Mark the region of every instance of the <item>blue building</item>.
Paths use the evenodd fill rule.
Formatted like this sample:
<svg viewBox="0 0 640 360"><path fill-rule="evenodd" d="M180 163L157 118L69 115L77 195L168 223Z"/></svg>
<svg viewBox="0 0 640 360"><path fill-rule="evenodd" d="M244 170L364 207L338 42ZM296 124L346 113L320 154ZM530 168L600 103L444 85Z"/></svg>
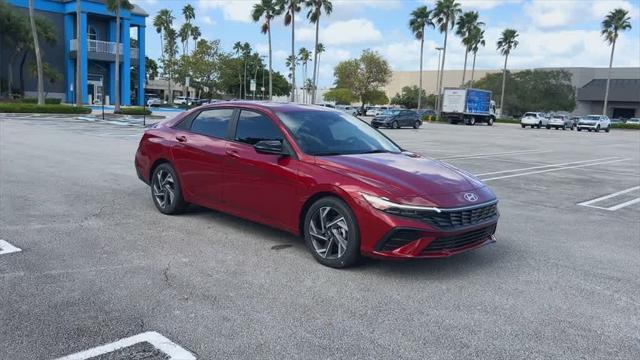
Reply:
<svg viewBox="0 0 640 360"><path fill-rule="evenodd" d="M65 101L71 103L75 102L75 91L81 91L83 103L113 103L115 99L115 62L116 46L120 45L120 97L122 105L144 104L145 74L145 21L148 14L135 4L132 10L120 10L120 39L116 39L116 15L106 9L105 0L81 0L80 27L79 35L76 26L76 10L77 0L34 0L36 15L44 17L59 31L56 45L41 44L44 61L64 75L64 82L55 85L48 91L50 97L61 97ZM79 55L81 63L81 89L75 89L76 59ZM28 11L28 0L6 0L21 11ZM36 88L35 79L29 79L24 86L27 93L33 93ZM78 40L82 44L80 54L78 50ZM130 78L132 73L137 74L135 79Z"/></svg>

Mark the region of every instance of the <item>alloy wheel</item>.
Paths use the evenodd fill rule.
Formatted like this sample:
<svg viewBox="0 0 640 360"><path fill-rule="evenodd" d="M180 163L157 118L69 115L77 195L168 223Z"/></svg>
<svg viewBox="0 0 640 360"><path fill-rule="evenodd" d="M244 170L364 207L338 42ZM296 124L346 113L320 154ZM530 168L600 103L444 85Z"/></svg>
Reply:
<svg viewBox="0 0 640 360"><path fill-rule="evenodd" d="M176 192L175 181L171 173L163 169L159 170L153 180L153 195L157 203L162 209L166 209L174 203L175 199Z"/></svg>
<svg viewBox="0 0 640 360"><path fill-rule="evenodd" d="M336 209L329 206L319 208L312 216L309 225L309 234L311 235L313 248L319 256L325 259L337 259L342 257L346 251L349 234L349 227L344 215Z"/></svg>

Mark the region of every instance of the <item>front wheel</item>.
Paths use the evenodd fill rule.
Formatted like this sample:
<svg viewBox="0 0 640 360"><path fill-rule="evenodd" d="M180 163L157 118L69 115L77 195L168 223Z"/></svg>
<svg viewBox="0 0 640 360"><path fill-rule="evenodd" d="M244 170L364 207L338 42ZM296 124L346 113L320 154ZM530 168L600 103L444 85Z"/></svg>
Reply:
<svg viewBox="0 0 640 360"><path fill-rule="evenodd" d="M391 126L392 126L393 129L398 129L400 127L398 121L394 121Z"/></svg>
<svg viewBox="0 0 640 360"><path fill-rule="evenodd" d="M581 127L577 127L577 131L580 132L582 131L582 128Z"/></svg>
<svg viewBox="0 0 640 360"><path fill-rule="evenodd" d="M521 124L521 127L524 128L527 126L525 124Z"/></svg>
<svg viewBox="0 0 640 360"><path fill-rule="evenodd" d="M600 131L600 127L598 124L595 129L595 132L599 132Z"/></svg>
<svg viewBox="0 0 640 360"><path fill-rule="evenodd" d="M487 123L488 126L492 126L493 125L495 120L494 119L493 117L490 117Z"/></svg>
<svg viewBox="0 0 640 360"><path fill-rule="evenodd" d="M537 128L540 129L542 125L540 121L537 125Z"/></svg>
<svg viewBox="0 0 640 360"><path fill-rule="evenodd" d="M151 190L153 202L158 210L164 214L177 214L181 212L186 208L187 204L184 200L181 189L180 183L175 171L171 165L167 163L163 163L154 170L151 181Z"/></svg>
<svg viewBox="0 0 640 360"><path fill-rule="evenodd" d="M610 131L610 126L608 126L605 130L606 133L609 133Z"/></svg>
<svg viewBox="0 0 640 360"><path fill-rule="evenodd" d="M413 127L414 129L418 129L421 125L421 122L418 120L414 122Z"/></svg>
<svg viewBox="0 0 640 360"><path fill-rule="evenodd" d="M307 211L304 222L304 236L306 245L316 260L326 266L337 268L345 268L356 264L360 257L360 240L358 226L354 215L348 205L338 198L329 196L316 201Z"/></svg>

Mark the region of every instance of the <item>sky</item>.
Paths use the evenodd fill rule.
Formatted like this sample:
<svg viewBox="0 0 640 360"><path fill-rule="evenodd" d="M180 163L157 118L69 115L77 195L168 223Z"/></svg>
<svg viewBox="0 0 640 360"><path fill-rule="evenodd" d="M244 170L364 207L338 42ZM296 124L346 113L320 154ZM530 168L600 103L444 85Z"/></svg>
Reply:
<svg viewBox="0 0 640 360"><path fill-rule="evenodd" d="M608 67L610 50L600 34L600 24L604 16L611 10L618 7L629 10L633 29L620 35L616 48L614 67L640 67L640 0L459 0L464 11L478 11L485 28L486 47L479 49L476 62L476 69L502 69L504 59L496 49L495 44L502 30L512 28L519 32L519 46L510 54L508 66L513 69L552 67ZM420 43L412 35L408 27L410 13L418 6L425 5L431 10L436 0L333 0L333 13L320 19L320 40L327 48L320 61L320 87L330 87L333 82L333 67L340 61L356 57L365 49L375 49L388 61L392 69L398 71L418 71L419 65ZM250 17L251 8L258 0L190 0L196 11L195 24L199 26L205 39L220 39L223 51L230 51L236 41L248 42L261 54L268 54L267 36L260 33L260 24L253 22ZM173 10L176 29L184 22L181 9L187 2L183 0L133 0L150 14L146 26L147 55L156 59L160 58L160 38L152 25L153 18L161 8ZM291 51L291 28L283 26L283 17L275 19L272 29L273 59L274 69L285 73L284 61ZM438 54L435 48L444 44L444 35L433 29L428 29L425 39L424 70L437 70ZM315 27L306 20L306 12L304 8L296 19L296 48L314 49ZM463 69L464 50L458 37L450 33L448 42L445 69Z"/></svg>

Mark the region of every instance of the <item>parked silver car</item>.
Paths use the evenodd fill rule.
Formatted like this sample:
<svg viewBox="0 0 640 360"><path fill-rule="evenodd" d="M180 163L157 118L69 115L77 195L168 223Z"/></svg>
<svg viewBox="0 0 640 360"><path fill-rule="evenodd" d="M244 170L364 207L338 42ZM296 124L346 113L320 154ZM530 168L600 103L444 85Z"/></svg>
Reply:
<svg viewBox="0 0 640 360"><path fill-rule="evenodd" d="M569 128L574 131L575 126L573 120L569 116L560 114L553 114L549 119L546 126L547 129L553 128L558 129L563 128L561 129L565 130Z"/></svg>
<svg viewBox="0 0 640 360"><path fill-rule="evenodd" d="M577 131L585 130L599 132L601 129L608 133L611 125L610 120L607 116L603 115L588 115L588 116L581 118L577 126Z"/></svg>
<svg viewBox="0 0 640 360"><path fill-rule="evenodd" d="M540 128L547 125L548 120L543 112L526 112L521 118L521 127L524 128L527 126Z"/></svg>

